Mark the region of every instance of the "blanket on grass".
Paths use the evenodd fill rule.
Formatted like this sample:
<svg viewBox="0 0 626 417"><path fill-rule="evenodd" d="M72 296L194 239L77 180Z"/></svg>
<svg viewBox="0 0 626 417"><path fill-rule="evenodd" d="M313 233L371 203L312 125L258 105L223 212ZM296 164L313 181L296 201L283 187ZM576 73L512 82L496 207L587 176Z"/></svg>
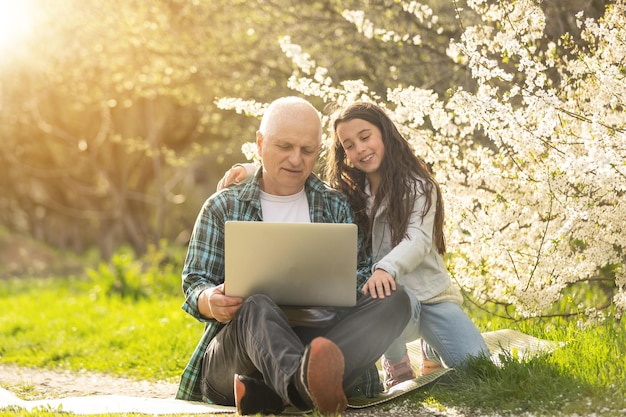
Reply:
<svg viewBox="0 0 626 417"><path fill-rule="evenodd" d="M130 413L159 415L170 414L224 414L237 412L234 407L170 399L125 396L121 395L97 395L40 400L23 400L7 390L0 388L0 409L24 409L29 411L40 409L80 414ZM555 342L538 339L520 332L509 330L482 333L491 352L493 361L498 364L502 355L510 355L515 358L526 359L536 355L549 352L557 346ZM349 398L349 408L365 408L386 402L412 391L426 386L452 370L442 369L397 385L375 398ZM421 359L420 340L407 345L409 356L418 376ZM301 414L296 409L286 409L285 414Z"/></svg>

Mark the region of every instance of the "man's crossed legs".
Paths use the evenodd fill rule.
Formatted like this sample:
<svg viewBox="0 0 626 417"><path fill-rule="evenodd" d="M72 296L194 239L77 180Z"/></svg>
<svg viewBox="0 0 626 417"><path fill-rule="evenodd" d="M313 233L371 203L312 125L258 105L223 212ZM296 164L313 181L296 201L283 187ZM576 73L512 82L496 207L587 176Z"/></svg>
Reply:
<svg viewBox="0 0 626 417"><path fill-rule="evenodd" d="M283 311L267 296L259 295L248 297L234 319L225 326L211 342L204 356L202 380L202 391L204 396L216 404L237 405L239 414L280 413L285 405L291 404L301 410L316 409L323 414L334 414L343 412L347 406L346 391L355 384L366 370L377 361L393 340L399 336L408 322L411 312L410 301L403 288L399 287L392 295L383 299L373 299L369 296L360 297L355 307L342 309L332 324L326 327L291 327Z"/></svg>

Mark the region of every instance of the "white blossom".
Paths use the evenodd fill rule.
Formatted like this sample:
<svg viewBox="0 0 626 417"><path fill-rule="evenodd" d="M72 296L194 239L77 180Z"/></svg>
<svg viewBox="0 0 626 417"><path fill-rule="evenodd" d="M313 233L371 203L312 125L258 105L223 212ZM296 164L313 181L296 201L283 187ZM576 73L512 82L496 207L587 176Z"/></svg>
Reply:
<svg viewBox="0 0 626 417"><path fill-rule="evenodd" d="M446 234L449 250L447 260L451 275L477 302L496 301L513 304L517 316L538 316L560 301L566 288L597 276L601 268L612 268L616 289L612 301L617 317L626 312L626 275L624 266L626 246L626 87L624 67L626 60L626 6L622 1L610 6L598 21L576 14L582 37L589 47L562 52L564 45L544 42L545 17L535 1L497 2L469 0L465 4L482 18L478 25L466 26L460 38L451 40L446 52L451 61L467 65L477 86L472 92L454 87L446 98L415 85L388 89L385 99L375 95L362 80L345 80L334 85L325 68L318 67L313 59L287 37L280 40L284 53L293 60L296 69L288 81L289 87L303 94L342 105L359 99L381 104L420 157L433 166L434 175L441 185L446 207ZM362 11L350 10L343 14L364 36L382 41L407 42L418 48L421 41L413 36L373 26ZM437 31L437 18L429 7L414 1L398 1L419 22ZM221 99L217 105L256 116L262 113L262 104L235 99ZM605 312L584 303L573 307L593 321L605 320ZM518 63L516 68L505 64L503 56ZM550 77L556 73L557 83Z"/></svg>
<svg viewBox="0 0 626 417"><path fill-rule="evenodd" d="M221 109L228 109L235 110L239 114L245 114L251 116L257 117L261 117L267 105L262 103L259 103L253 100L245 100L238 98L234 98L224 97L216 101L217 107Z"/></svg>

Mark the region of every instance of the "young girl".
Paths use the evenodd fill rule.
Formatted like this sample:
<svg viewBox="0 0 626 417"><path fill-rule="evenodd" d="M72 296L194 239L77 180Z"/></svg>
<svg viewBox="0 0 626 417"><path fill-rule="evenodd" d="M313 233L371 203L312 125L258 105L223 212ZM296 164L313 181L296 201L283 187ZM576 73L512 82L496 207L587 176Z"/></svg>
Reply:
<svg viewBox="0 0 626 417"><path fill-rule="evenodd" d="M326 177L332 187L342 191L348 198L360 227L368 232L374 262L372 274L361 291L374 297L384 297L396 288L396 283L402 284L413 300L413 317L403 333L386 351L382 360L386 388L415 377L406 350L406 343L421 338L423 355L422 374L441 366L459 367L469 358L490 354L480 333L461 308L462 297L459 290L453 286L442 257L446 249L443 231L444 211L440 188L423 161L417 157L391 120L379 106L365 102L357 102L341 110L333 122L333 144L328 156Z"/></svg>
<svg viewBox="0 0 626 417"><path fill-rule="evenodd" d="M462 298L459 290L452 283L443 260L446 247L443 231L444 211L440 188L423 161L417 157L391 120L379 106L365 102L357 102L339 111L333 123L333 142L326 165L326 178L332 187L342 191L346 195L353 210L358 226L367 232L369 246L364 250L371 250L374 262L372 275L362 288L362 293L381 298L396 290L396 283L402 284L412 299L413 316L403 333L386 351L382 359L386 389L415 376L407 354L406 343L422 338L422 375L443 366L454 367L463 366L470 357L489 356L489 351L479 331L461 308ZM218 189L232 182L239 182L254 171L254 164L244 164L239 168L230 170L219 183Z"/></svg>

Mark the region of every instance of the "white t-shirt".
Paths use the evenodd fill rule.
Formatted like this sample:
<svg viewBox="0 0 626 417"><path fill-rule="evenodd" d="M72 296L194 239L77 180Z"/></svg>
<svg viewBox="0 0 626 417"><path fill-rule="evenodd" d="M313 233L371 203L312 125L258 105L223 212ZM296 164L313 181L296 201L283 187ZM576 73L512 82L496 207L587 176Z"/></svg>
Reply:
<svg viewBox="0 0 626 417"><path fill-rule="evenodd" d="M260 196L263 220L267 222L297 222L310 223L310 218L308 201L303 187L301 191L295 194L286 196L279 196L268 194L261 190Z"/></svg>

